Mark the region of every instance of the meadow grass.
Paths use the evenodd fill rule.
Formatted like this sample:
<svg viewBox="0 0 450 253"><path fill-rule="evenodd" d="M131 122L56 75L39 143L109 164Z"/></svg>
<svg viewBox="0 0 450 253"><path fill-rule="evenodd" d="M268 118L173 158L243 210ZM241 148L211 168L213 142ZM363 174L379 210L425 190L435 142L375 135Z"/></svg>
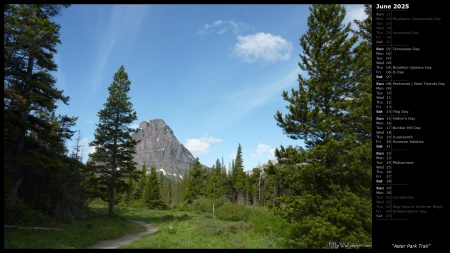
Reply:
<svg viewBox="0 0 450 253"><path fill-rule="evenodd" d="M217 208L214 216L207 208L203 210L187 208L179 210L174 209L166 210L153 210L121 206L116 206L115 213L112 217L108 216L106 203L93 202L89 205L90 209L89 218L69 221L58 221L49 219L39 227L60 228L64 230L37 230L13 228L4 228L4 249L78 249L85 248L94 244L99 241L115 239L127 234L143 233L146 229L128 220L141 220L156 227L160 230L154 234L148 235L120 247L122 249L152 248L157 249L253 249L287 248L287 233L289 226L284 220L272 214L268 209L261 207L250 207L242 205L227 203Z"/></svg>
<svg viewBox="0 0 450 253"><path fill-rule="evenodd" d="M269 222L280 222L273 219L267 220L267 215L270 215L268 209L266 216L253 217L265 211L258 210L258 208L242 207L260 211L249 215L246 220L233 221L227 220L222 220L208 212L181 211L171 210L151 210L131 208L123 208L117 209L121 216L131 219L142 220L160 229L157 233L140 238L126 245L119 247L122 249L144 249L142 248L153 249L256 249L287 248L286 239L279 233L274 232L274 227L281 225L275 224ZM285 225L283 229L288 228Z"/></svg>
<svg viewBox="0 0 450 253"><path fill-rule="evenodd" d="M69 220L64 221L50 220L40 225L39 227L54 228L64 229L62 230L38 230L18 228L4 228L4 249L74 249L85 248L102 240L108 240L117 238L126 234L132 234L144 232L145 228L137 224L131 222L122 217L116 215L109 217L106 213L107 208L91 207L90 215L87 219Z"/></svg>

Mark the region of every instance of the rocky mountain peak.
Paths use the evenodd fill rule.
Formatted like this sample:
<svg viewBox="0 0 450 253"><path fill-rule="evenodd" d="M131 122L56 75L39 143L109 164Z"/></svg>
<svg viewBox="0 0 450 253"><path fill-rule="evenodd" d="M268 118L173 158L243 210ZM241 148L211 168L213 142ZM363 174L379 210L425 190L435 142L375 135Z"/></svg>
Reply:
<svg viewBox="0 0 450 253"><path fill-rule="evenodd" d="M185 170L189 169L194 164L195 159L188 149L183 146L176 138L171 128L161 119L155 119L148 121L144 121L140 123L138 131L133 134L133 138L140 141L136 146L136 153L133 160L138 163L137 168L141 169L145 161L145 163L148 170L151 165L155 165L156 169L163 171L163 173L172 175L174 174L183 176Z"/></svg>

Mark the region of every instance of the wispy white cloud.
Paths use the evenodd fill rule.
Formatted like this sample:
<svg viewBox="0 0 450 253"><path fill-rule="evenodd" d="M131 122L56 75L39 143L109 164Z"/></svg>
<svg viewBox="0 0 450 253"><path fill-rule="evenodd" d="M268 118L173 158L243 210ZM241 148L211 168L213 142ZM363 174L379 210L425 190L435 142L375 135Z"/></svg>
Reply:
<svg viewBox="0 0 450 253"><path fill-rule="evenodd" d="M258 108L267 104L275 98L279 99L283 90L297 82L299 70L295 65L293 69L285 74L277 80L269 80L265 83L258 83L258 85L252 84L245 84L244 87L249 87L249 88L240 90L240 92L231 95L225 98L226 109L224 110L224 114L219 115L220 118L226 118L228 123L231 123L243 117ZM254 87L258 86L258 90L255 91Z"/></svg>
<svg viewBox="0 0 450 253"><path fill-rule="evenodd" d="M290 54L292 47L291 43L280 36L275 36L269 33L260 32L252 35L240 36L236 37L238 41L233 50L233 54L240 58L245 62L250 63L262 60L262 61L271 62L284 61L290 59Z"/></svg>
<svg viewBox="0 0 450 253"><path fill-rule="evenodd" d="M205 136L202 137L197 139L198 138L187 138L185 144L184 144L187 149L192 153L196 155L207 153L210 147L210 143L219 143L223 140L221 139L216 138L209 136L209 137L205 135Z"/></svg>
<svg viewBox="0 0 450 253"><path fill-rule="evenodd" d="M102 84L102 76L98 73L104 73L105 67L109 60L114 49L118 47L131 48L138 34L150 7L149 5L136 5L114 5L111 13L107 19L102 21L101 23L106 25L98 27L98 31L99 37L97 61L92 74L93 78L92 81L93 83L92 88L95 93Z"/></svg>
<svg viewBox="0 0 450 253"><path fill-rule="evenodd" d="M251 153L251 157L254 158L261 157L269 159L273 157L274 155L275 149L271 147L268 145L259 143L257 147L256 151Z"/></svg>
<svg viewBox="0 0 450 253"><path fill-rule="evenodd" d="M201 36L202 37L210 33L215 33L219 35L222 35L230 31L230 32L234 34L238 34L249 29L250 27L248 24L240 22L230 21L224 21L219 19L210 24L205 24L202 28L197 31L197 34Z"/></svg>

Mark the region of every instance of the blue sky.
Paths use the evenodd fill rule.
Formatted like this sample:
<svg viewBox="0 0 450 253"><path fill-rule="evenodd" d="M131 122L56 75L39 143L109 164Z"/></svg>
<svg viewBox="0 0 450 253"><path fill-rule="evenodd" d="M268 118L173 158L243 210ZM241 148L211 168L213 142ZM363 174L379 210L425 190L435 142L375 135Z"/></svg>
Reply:
<svg viewBox="0 0 450 253"><path fill-rule="evenodd" d="M154 5L72 5L53 20L60 25L60 41L55 58L59 71L52 73L57 80L56 87L63 90L65 95L70 97L69 105L60 104L56 113L79 117L74 130L81 130L84 160L93 149L87 144L93 140L99 113L109 95L107 89L122 64L131 82L130 98L139 119L131 125L136 128L140 122L155 119L162 119L170 126L178 140L182 143L206 166L212 166L218 158L223 158L227 167L235 157L238 144L242 146L244 170L249 170L274 158L273 150L281 145L303 145L302 141L289 139L277 125L274 116L278 109L285 114L287 103L281 96L282 91L298 87L297 75L302 73L298 63L301 50L299 39L307 30L308 5L231 5L158 4ZM346 22L365 17L363 5L345 5L347 12ZM67 144L70 150L74 144L75 136Z"/></svg>

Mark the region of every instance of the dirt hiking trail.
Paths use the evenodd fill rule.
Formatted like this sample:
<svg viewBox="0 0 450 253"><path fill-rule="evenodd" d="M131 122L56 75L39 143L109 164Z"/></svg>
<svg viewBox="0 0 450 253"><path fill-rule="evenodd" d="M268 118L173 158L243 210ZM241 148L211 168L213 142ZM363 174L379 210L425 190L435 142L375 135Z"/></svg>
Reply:
<svg viewBox="0 0 450 253"><path fill-rule="evenodd" d="M116 239L103 241L98 242L93 245L88 247L87 249L116 249L120 246L131 242L141 237L152 234L158 231L158 228L155 227L142 221L130 220L131 221L142 226L146 228L147 231L137 234L128 234L122 237Z"/></svg>

